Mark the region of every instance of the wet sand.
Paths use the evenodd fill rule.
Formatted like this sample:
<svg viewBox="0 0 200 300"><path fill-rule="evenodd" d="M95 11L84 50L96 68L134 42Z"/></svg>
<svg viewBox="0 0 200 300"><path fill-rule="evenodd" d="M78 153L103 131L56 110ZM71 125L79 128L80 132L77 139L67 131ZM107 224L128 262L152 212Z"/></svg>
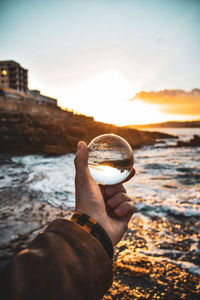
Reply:
<svg viewBox="0 0 200 300"><path fill-rule="evenodd" d="M148 220L152 226L151 232L145 230L145 222L140 214L136 214L130 223L129 229L124 238L118 245L115 251L114 268L114 281L112 287L104 297L104 300L117 299L163 299L172 300L185 299L189 300L196 299L200 299L200 275L194 274L187 269L194 271L196 265L200 265L200 257L192 248L192 237L197 237L197 226L200 233L200 223L198 219L193 218L183 219L171 217L167 221L162 218L154 217ZM159 231L160 228L165 231L169 230L173 231L174 241L168 240L165 236L165 241L160 242ZM152 252L152 243L160 248L160 252ZM181 262L185 261L185 268ZM151 250L147 251L150 245ZM194 264L194 269L192 270L193 262ZM182 256L185 252L185 257ZM176 248L177 251L172 250Z"/></svg>

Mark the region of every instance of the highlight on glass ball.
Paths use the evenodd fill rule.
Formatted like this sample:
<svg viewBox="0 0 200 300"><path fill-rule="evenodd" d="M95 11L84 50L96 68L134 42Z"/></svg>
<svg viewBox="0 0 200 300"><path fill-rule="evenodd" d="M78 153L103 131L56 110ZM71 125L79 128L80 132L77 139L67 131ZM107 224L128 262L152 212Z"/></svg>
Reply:
<svg viewBox="0 0 200 300"><path fill-rule="evenodd" d="M94 180L98 183L106 185L111 185L123 182L130 174L132 170L134 162L134 157L132 148L126 140L119 136L114 134L104 134L99 136L98 136L91 141L88 146L89 148L89 153L88 164L90 172Z"/></svg>

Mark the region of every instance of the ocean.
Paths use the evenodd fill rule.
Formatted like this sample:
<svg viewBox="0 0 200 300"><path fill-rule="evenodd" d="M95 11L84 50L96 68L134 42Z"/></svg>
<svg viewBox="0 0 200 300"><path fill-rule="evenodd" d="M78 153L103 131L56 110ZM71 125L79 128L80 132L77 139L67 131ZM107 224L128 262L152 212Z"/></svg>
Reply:
<svg viewBox="0 0 200 300"><path fill-rule="evenodd" d="M167 139L164 144L161 139L155 146L147 146L134 151L136 176L125 184L128 194L135 200L137 210L131 221L129 230L118 246L115 256L116 261L115 268L114 286L104 299L131 299L132 295L137 299L166 299L172 294L177 295L168 299L198 299L200 292L200 196L200 148L183 147L179 148L174 147L176 139ZM46 202L55 207L59 207L63 209L74 209L74 154L67 154L57 157L47 157L40 155L16 156L10 157L0 156L0 193L16 189L21 195L33 198L37 201ZM155 130L176 135L182 140L188 140L195 134L200 135L200 130L192 128L160 128ZM151 298L156 293L153 287L145 288L138 283L138 273L143 279L147 277L155 281L156 291L160 298ZM163 266L173 266L174 277L164 272L165 280L161 278L161 271L156 271L159 264L161 270ZM137 286L130 282L130 273L135 275ZM188 289L184 290L188 282L190 282ZM138 267L140 271L134 272ZM119 296L123 291L123 297ZM158 278L154 275L158 273Z"/></svg>

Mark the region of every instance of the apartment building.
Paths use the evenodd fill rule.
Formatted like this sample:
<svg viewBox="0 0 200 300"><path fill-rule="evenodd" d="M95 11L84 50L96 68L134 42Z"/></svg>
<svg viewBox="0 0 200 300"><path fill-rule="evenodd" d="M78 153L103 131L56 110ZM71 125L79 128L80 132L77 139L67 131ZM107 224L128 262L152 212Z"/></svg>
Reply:
<svg viewBox="0 0 200 300"><path fill-rule="evenodd" d="M0 88L9 88L20 91L26 92L28 89L28 70L21 67L20 64L14 61L10 60L11 61L0 61Z"/></svg>

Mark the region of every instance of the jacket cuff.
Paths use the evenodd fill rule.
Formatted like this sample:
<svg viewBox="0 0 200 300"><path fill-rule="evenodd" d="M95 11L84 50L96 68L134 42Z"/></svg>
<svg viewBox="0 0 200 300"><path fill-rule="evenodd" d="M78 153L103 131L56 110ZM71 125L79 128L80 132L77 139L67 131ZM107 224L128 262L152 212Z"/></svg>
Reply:
<svg viewBox="0 0 200 300"><path fill-rule="evenodd" d="M87 215L83 213L79 212L76 212L72 215L71 220L71 221L78 224L84 228L82 229L84 229L95 237L101 244L105 250L112 262L113 254L113 248L112 243L108 235L101 225L94 219Z"/></svg>

